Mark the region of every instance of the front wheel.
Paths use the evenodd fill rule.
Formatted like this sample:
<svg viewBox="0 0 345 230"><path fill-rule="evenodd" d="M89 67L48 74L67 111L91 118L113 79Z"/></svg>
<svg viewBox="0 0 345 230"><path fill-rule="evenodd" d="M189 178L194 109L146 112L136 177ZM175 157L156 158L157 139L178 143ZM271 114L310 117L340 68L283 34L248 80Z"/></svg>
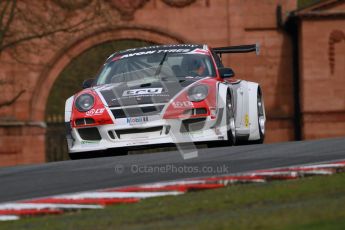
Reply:
<svg viewBox="0 0 345 230"><path fill-rule="evenodd" d="M227 145L235 145L236 143L236 135L235 118L235 114L233 105L231 99L230 94L227 94L226 103L226 116L227 134L228 138L227 143Z"/></svg>
<svg viewBox="0 0 345 230"><path fill-rule="evenodd" d="M227 131L227 138L229 138L225 141L212 141L208 143L207 144L208 148L223 147L227 146L231 146L237 144L236 136L235 123L235 116L234 109L232 103L230 94L228 93L226 98L225 111Z"/></svg>

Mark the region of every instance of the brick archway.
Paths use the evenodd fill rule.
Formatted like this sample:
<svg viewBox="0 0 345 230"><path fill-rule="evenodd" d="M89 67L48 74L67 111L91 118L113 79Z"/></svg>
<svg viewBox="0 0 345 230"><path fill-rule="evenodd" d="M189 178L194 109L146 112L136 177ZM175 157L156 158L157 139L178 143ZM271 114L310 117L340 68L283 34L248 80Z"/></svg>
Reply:
<svg viewBox="0 0 345 230"><path fill-rule="evenodd" d="M50 91L55 81L67 65L75 58L90 48L105 42L127 39L135 39L161 44L183 43L188 41L176 35L163 31L151 28L134 27L134 28L123 27L105 31L97 31L85 38L81 39L57 54L47 69L41 73L36 87L35 87L30 106L31 106L30 111L31 111L30 118L31 121L43 121L45 116L46 104Z"/></svg>

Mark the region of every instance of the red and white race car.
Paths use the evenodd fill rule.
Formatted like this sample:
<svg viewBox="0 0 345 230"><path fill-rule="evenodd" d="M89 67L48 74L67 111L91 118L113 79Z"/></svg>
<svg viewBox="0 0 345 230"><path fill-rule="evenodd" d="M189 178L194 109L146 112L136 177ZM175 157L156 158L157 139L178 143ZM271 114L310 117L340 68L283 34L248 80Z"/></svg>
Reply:
<svg viewBox="0 0 345 230"><path fill-rule="evenodd" d="M205 142L211 145L220 142L230 145L253 142L262 143L264 139L266 119L262 91L258 83L235 79L233 69L222 66L221 55L225 53L258 52L258 45L247 45L216 48L211 48L206 45L179 44L144 47L116 52L107 59L97 78L84 81L82 91L67 99L65 107L65 120L67 128L67 138L69 154L72 159L88 156L95 156L102 152L109 152L113 154L122 154L131 148L156 145Z"/></svg>

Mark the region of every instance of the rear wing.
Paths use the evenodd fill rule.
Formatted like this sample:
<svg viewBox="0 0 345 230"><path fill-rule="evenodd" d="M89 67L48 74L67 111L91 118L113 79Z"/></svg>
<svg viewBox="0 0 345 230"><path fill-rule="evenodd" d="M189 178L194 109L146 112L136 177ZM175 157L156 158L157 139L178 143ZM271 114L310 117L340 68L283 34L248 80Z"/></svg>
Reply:
<svg viewBox="0 0 345 230"><path fill-rule="evenodd" d="M260 47L258 43L254 44L246 45L233 46L223 47L213 48L213 51L221 57L222 54L227 53L242 53L253 52L255 51L257 55L259 55L260 49Z"/></svg>

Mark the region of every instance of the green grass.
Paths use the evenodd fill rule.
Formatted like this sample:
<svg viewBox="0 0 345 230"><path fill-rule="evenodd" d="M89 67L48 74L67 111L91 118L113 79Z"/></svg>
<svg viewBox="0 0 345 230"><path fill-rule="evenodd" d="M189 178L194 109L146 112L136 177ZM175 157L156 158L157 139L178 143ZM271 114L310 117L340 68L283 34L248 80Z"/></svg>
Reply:
<svg viewBox="0 0 345 230"><path fill-rule="evenodd" d="M69 213L58 216L49 216L23 219L18 221L0 223L0 229L135 229L254 229L341 229L345 229L345 174L307 178L299 180L275 182L264 184L251 184L228 187L220 189L189 193L181 196L156 198L144 200L136 204L111 206L103 210L97 210Z"/></svg>

